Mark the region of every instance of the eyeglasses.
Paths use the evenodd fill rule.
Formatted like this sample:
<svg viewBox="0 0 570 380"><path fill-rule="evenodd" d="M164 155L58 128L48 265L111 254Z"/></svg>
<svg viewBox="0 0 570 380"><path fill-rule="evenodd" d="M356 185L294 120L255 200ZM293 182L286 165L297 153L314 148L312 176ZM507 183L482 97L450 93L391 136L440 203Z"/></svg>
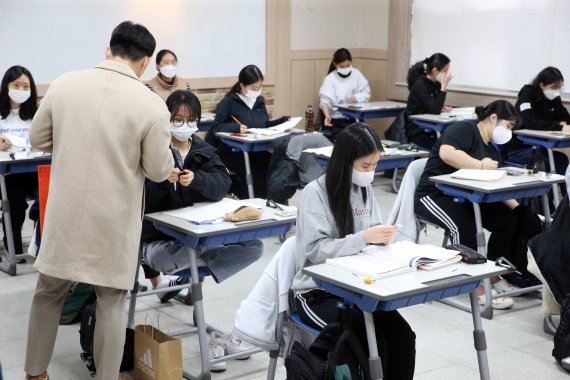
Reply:
<svg viewBox="0 0 570 380"><path fill-rule="evenodd" d="M266 202L266 206L271 208L278 209L281 211L284 211L282 207L279 204L272 200L267 200Z"/></svg>
<svg viewBox="0 0 570 380"><path fill-rule="evenodd" d="M503 267L512 271L518 274L522 274L517 269L509 260L504 257L500 257L496 259L495 264L497 266Z"/></svg>
<svg viewBox="0 0 570 380"><path fill-rule="evenodd" d="M194 120L190 120L186 121L182 120L174 120L172 121L172 125L177 128L179 128L183 126L185 124L189 127L193 127L197 120L195 118Z"/></svg>

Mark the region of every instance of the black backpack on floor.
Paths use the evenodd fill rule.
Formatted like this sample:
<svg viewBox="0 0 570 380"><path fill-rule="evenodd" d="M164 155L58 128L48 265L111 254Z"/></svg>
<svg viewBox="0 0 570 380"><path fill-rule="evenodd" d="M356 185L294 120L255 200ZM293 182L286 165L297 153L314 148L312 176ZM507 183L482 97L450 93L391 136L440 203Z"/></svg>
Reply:
<svg viewBox="0 0 570 380"><path fill-rule="evenodd" d="M322 329L317 338L307 351L299 342L294 342L291 352L284 361L288 380L318 380L355 379L369 380L370 376L368 360L365 351L357 337L352 330L342 323L337 322L329 324Z"/></svg>
<svg viewBox="0 0 570 380"><path fill-rule="evenodd" d="M80 343L81 347L84 352L80 354L81 358L85 363L92 376L95 376L96 370L93 354L93 346L96 317L96 302L85 307L82 313L79 333L80 335ZM131 371L134 367L134 329L126 328L126 337L122 361L120 367L120 371Z"/></svg>

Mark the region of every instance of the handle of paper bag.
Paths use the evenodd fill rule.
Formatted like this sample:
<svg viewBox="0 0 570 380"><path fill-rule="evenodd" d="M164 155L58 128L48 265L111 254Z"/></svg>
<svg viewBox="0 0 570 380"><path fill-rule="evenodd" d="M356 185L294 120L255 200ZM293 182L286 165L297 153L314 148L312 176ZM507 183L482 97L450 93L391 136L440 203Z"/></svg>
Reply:
<svg viewBox="0 0 570 380"><path fill-rule="evenodd" d="M152 318L148 313L145 317L143 328L143 333L146 334L146 327L150 325L147 324L147 320L150 316L151 323L150 328L151 326L151 338L154 339L154 333L153 320Z"/></svg>
<svg viewBox="0 0 570 380"><path fill-rule="evenodd" d="M158 313L157 322L157 329L164 333L165 331L161 329L160 324L160 313ZM168 324L165 320L166 328L166 335L170 336L170 333Z"/></svg>

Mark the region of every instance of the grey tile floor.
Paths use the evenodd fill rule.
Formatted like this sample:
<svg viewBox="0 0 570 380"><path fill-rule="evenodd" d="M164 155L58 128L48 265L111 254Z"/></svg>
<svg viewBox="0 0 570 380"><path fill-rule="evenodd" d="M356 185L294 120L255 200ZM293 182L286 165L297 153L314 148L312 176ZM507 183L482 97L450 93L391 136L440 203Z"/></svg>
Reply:
<svg viewBox="0 0 570 380"><path fill-rule="evenodd" d="M533 379L550 380L567 378L566 373L559 369L551 355L553 338L542 331L542 316L540 312L540 299L535 296L524 296L515 298L515 307L510 310L496 312L493 320L483 320L483 326L486 331L489 361L492 379L510 380ZM471 316L465 312L436 302L411 307L400 310L417 334L416 380L457 379L465 380L479 379L476 355L473 345ZM19 276L13 277L0 272L0 358L6 380L24 379L23 366L25 353L28 313L37 277L37 273L31 264L18 265ZM206 321L228 332L233 326L234 312L253 286L280 245L276 238L265 239L265 254L260 260L236 276L219 285L207 278L204 284L205 309ZM78 325L60 327L52 361L49 369L52 380L75 380L91 378L79 356L81 349L79 343ZM136 313L136 323L142 323L149 318L156 320L160 314L161 329L168 331L177 330L192 321L192 307L173 301L162 305L154 295L138 299ZM212 379L266 379L268 355L260 352L248 360L229 362L226 372L212 375ZM395 196L391 191L389 180L378 176L375 180L375 194L381 206L383 216L387 217ZM197 338L194 334L182 338L184 364L197 370L199 365ZM421 238L421 242L441 244L442 230L430 229ZM280 361L276 378L284 379L286 374ZM30 226L26 225L24 236L31 236ZM291 204L297 204L295 196Z"/></svg>

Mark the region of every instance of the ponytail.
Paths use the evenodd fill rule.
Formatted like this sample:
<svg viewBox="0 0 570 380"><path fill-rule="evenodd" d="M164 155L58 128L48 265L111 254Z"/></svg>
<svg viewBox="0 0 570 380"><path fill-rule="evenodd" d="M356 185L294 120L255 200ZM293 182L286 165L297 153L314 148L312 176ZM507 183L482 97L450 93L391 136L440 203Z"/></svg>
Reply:
<svg viewBox="0 0 570 380"><path fill-rule="evenodd" d="M426 75L431 72L433 68L437 68L438 70L442 70L446 65L450 63L450 59L446 55L442 53L436 53L429 57L417 62L410 67L407 77L408 89L411 90L414 82L422 75Z"/></svg>
<svg viewBox="0 0 570 380"><path fill-rule="evenodd" d="M254 83L265 80L261 71L257 66L253 65L248 65L243 68L240 72L238 76L238 80L229 90L228 94L233 93L241 93L241 88L240 83L246 86Z"/></svg>
<svg viewBox="0 0 570 380"><path fill-rule="evenodd" d="M329 69L327 74L329 74L335 70L336 70L336 64L338 64L345 61L352 61L351 53L345 48L341 48L334 52L333 58L330 64Z"/></svg>

